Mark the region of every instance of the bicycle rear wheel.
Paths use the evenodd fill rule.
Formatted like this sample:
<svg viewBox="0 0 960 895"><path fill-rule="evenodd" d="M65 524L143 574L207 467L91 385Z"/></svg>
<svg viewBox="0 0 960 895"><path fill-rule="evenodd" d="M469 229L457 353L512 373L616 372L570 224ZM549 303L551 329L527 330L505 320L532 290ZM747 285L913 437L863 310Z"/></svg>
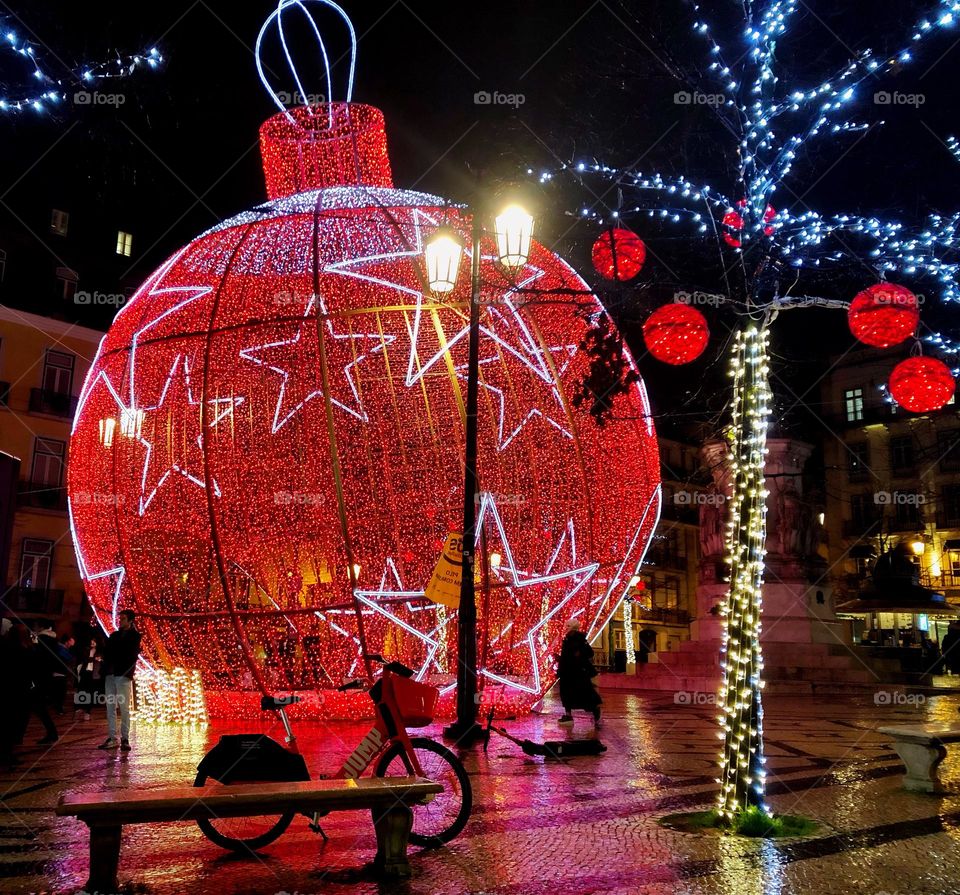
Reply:
<svg viewBox="0 0 960 895"><path fill-rule="evenodd" d="M472 809L472 787L465 769L457 757L446 747L426 737L413 737L411 743L423 773L428 778L443 785L444 790L427 804L413 806L413 827L409 838L414 844L426 847L436 847L450 842L464 829ZM375 776L412 776L416 773L401 744L395 742L380 758L375 769Z"/></svg>
<svg viewBox="0 0 960 895"><path fill-rule="evenodd" d="M270 815L245 817L206 819L198 819L197 824L203 833L213 842L223 848L243 853L252 853L274 842L288 827L294 816L292 812L279 815ZM198 787L206 785L208 780L207 773L198 772L194 785ZM211 783L218 782L211 779Z"/></svg>

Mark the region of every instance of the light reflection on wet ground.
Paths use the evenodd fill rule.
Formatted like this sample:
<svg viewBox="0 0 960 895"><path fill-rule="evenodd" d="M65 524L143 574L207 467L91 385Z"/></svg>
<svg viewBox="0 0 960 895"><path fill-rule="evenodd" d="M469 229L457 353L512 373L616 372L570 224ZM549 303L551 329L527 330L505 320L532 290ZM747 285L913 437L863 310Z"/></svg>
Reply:
<svg viewBox="0 0 960 895"><path fill-rule="evenodd" d="M510 742L495 737L486 756L479 749L463 755L475 787L476 810L466 832L448 848L429 853L411 849L414 877L409 883L379 886L359 878L358 870L375 853L372 825L364 813L335 815L323 824L332 841L324 845L299 817L284 837L257 857L239 861L208 842L192 824L128 827L121 855L121 880L150 895L272 893L367 893L541 895L612 893L715 893L724 895L776 895L780 893L843 893L941 895L960 892L960 745L946 759L943 776L957 794L941 798L907 793L900 788L900 765L878 726L921 719L959 720L960 695L937 696L920 706L875 706L871 697L768 698L766 716L770 801L777 811L809 815L823 824L816 837L801 841L757 842L713 835L697 836L666 830L655 822L662 814L708 807L714 788L716 741L712 706L676 706L669 697L614 694L607 697L603 756L552 763L526 756ZM144 788L191 783L198 760L221 733L254 727L219 723L203 730L140 725L129 757L95 750L103 737L102 718L62 727L63 739L52 751L32 750L18 772L0 775L5 811L0 819L0 892L73 892L86 881L87 828L70 818L55 819L51 811L63 789ZM299 741L313 773L332 772L366 730L365 724L299 724ZM570 734L556 725L557 713L508 723L518 735L537 740L562 738ZM574 727L573 736L593 735L584 718ZM28 743L41 735L31 726ZM266 726L280 740L282 731Z"/></svg>

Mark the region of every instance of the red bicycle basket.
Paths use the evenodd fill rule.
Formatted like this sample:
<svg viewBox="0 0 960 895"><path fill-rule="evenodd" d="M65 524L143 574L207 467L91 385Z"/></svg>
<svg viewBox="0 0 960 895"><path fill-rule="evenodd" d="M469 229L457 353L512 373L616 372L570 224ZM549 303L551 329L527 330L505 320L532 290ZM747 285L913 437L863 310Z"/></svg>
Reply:
<svg viewBox="0 0 960 895"><path fill-rule="evenodd" d="M426 726L433 721L439 693L438 689L432 686L415 681L410 678L395 676L392 682L394 697L404 725L413 728Z"/></svg>

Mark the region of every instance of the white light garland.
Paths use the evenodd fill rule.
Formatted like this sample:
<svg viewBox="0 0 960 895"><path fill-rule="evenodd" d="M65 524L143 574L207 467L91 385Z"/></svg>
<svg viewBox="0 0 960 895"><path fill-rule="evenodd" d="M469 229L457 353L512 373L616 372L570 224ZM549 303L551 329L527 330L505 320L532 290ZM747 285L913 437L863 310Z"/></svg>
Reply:
<svg viewBox="0 0 960 895"><path fill-rule="evenodd" d="M761 690L763 665L760 638L766 531L766 495L764 472L771 397L768 383L767 330L752 325L737 334L731 367L735 395L728 460L733 484L726 541L727 559L730 569L730 587L723 613L725 620L721 661L724 674L718 700L724 745L719 760L721 771L717 811L727 821L744 808L756 806L764 811L764 769Z"/></svg>
<svg viewBox="0 0 960 895"><path fill-rule="evenodd" d="M92 89L98 82L128 77L140 69L157 69L164 60L156 46L136 54L117 54L109 60L84 64L58 78L51 75L41 59L40 46L20 38L14 29L7 27L7 20L0 19L0 52L17 56L27 71L23 81L31 83L32 89L19 90L16 95L0 95L0 112L15 114L23 112L45 113L67 102L70 91ZM4 78L5 83L10 83L11 78Z"/></svg>

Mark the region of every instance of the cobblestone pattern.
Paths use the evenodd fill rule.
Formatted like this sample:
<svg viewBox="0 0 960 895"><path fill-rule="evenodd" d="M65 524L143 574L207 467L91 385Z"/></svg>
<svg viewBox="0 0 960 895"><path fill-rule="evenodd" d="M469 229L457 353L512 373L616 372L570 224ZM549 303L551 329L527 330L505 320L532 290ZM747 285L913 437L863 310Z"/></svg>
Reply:
<svg viewBox="0 0 960 895"><path fill-rule="evenodd" d="M941 775L954 792L943 797L908 794L900 788L901 766L886 737L875 732L880 725L928 719L960 721L958 695L934 696L921 705L875 706L872 698L770 698L766 714L770 801L776 811L808 815L823 824L817 836L800 841L767 842L669 831L656 822L662 815L711 805L717 740L712 706L677 706L669 698L609 695L602 738L609 750L601 757L552 762L526 756L508 740L494 737L486 755L478 749L463 753L475 790L475 810L467 830L448 848L423 852L411 847L414 877L408 882L383 886L365 879L361 869L375 852L373 829L366 813L338 814L325 820L326 844L299 817L280 840L252 859L236 859L207 841L192 823L129 827L124 832L120 876L126 890L153 895L271 893L401 893L405 895L630 895L670 893L868 895L960 895L960 746L952 748ZM191 782L201 755L222 733L240 729L221 723L202 730L141 725L134 733L134 751L127 756L94 749L104 736L102 719L61 726L63 738L53 749L33 748L18 771L0 776L4 811L0 819L0 893L78 891L87 876L87 828L70 818L57 819L51 812L62 790L150 788ZM361 724L300 724L298 738L313 773L332 772L366 730ZM517 735L537 740L594 735L588 719L579 717L572 731L556 726L557 713L505 722ZM30 727L28 743L40 738L40 730ZM281 740L283 734L271 725L265 729Z"/></svg>

